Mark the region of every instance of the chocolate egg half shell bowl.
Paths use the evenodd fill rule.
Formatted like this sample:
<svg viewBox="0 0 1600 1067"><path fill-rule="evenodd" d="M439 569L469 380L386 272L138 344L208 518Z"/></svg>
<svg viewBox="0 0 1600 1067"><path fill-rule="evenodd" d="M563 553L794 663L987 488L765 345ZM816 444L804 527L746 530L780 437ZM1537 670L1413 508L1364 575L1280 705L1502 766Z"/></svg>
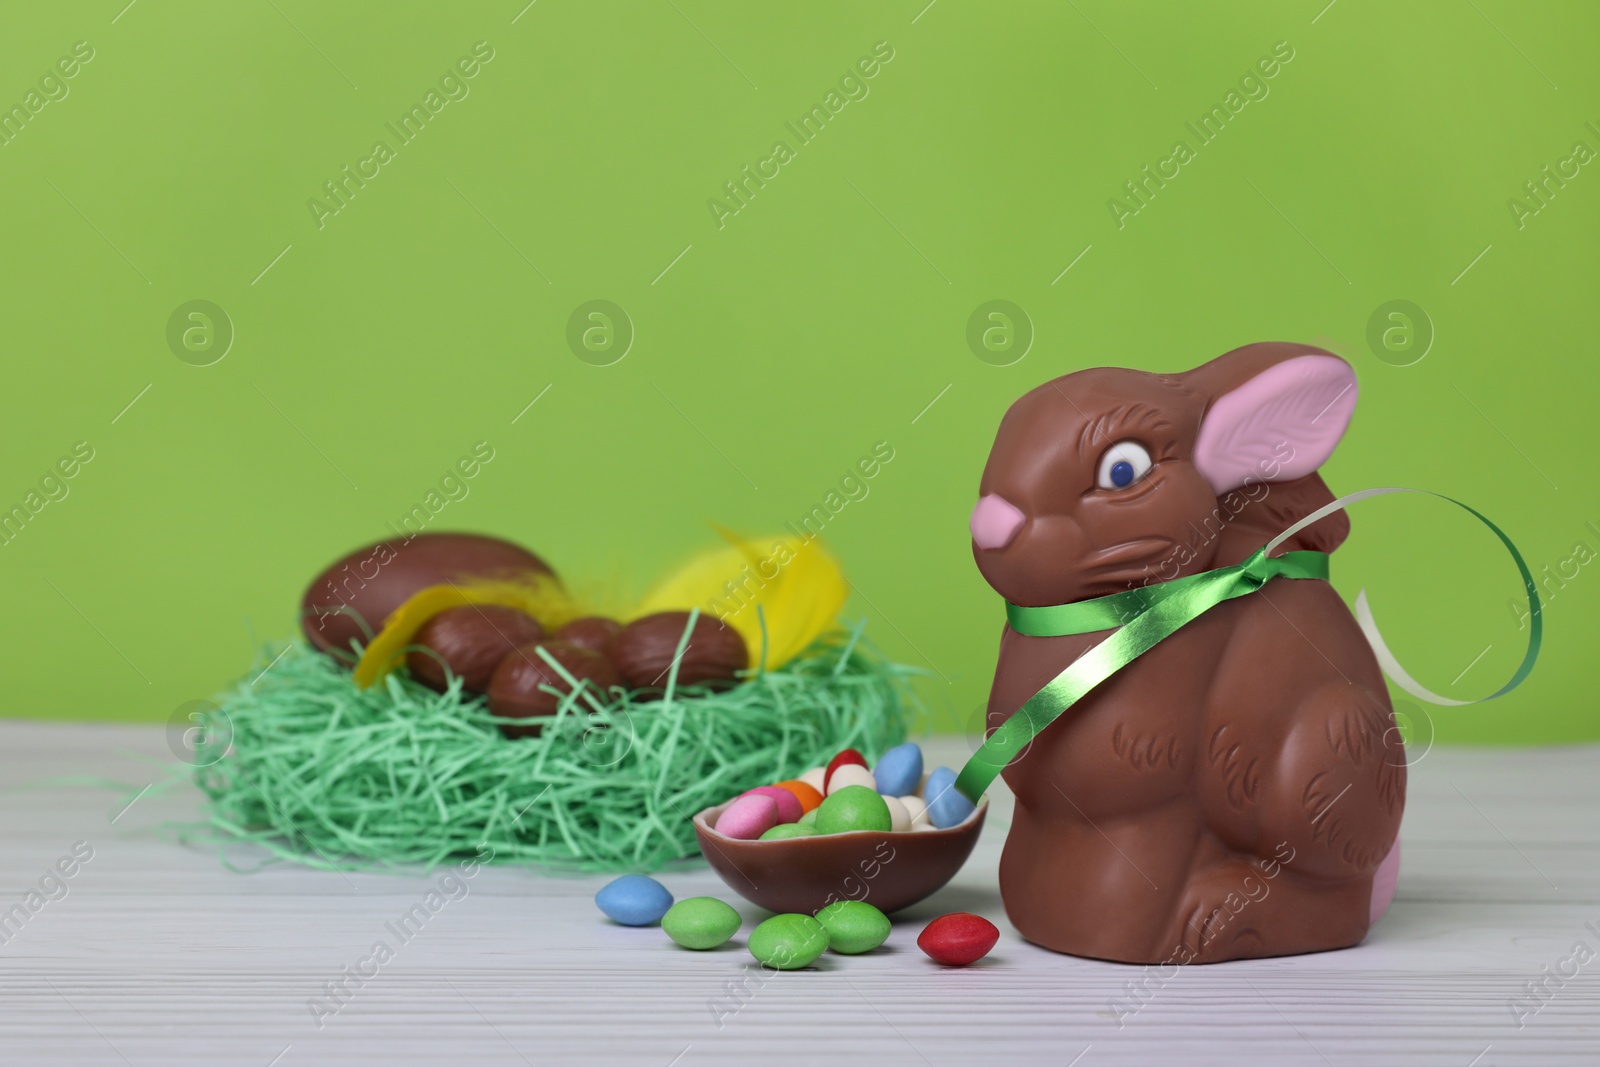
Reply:
<svg viewBox="0 0 1600 1067"><path fill-rule="evenodd" d="M847 899L864 900L887 914L917 903L943 887L967 861L980 836L988 806L986 797L965 821L947 829L907 832L861 831L764 841L736 839L717 833L713 825L728 803L703 810L692 819L701 850L709 864L730 888L755 904L774 912L811 914L833 902Z"/></svg>

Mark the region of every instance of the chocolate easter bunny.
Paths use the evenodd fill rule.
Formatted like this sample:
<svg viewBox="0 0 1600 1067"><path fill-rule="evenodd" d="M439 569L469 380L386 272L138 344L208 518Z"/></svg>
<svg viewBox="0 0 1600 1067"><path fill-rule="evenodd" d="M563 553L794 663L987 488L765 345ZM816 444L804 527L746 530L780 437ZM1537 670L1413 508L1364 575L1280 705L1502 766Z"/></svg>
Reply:
<svg viewBox="0 0 1600 1067"><path fill-rule="evenodd" d="M1359 943L1392 898L1399 861L1397 837L1405 795L1405 757L1377 661L1350 611L1327 581L1274 579L1257 592L1220 603L1105 680L1041 733L1004 773L1017 807L999 870L1007 916L1024 937L1044 947L1083 956L1138 963L1210 962L1334 949ZM1333 354L1295 343L1260 343L1237 349L1188 372L1166 375L1103 367L1049 381L1016 401L1004 416L984 472L972 521L975 558L985 580L1012 604L1036 608L1093 598L1241 562L1287 527L1334 498L1317 473L1348 425L1358 393L1352 368ZM1108 632L1037 638L1005 629L987 713L992 729ZM1347 537L1349 521L1337 511L1297 532L1281 549L1332 552Z"/></svg>

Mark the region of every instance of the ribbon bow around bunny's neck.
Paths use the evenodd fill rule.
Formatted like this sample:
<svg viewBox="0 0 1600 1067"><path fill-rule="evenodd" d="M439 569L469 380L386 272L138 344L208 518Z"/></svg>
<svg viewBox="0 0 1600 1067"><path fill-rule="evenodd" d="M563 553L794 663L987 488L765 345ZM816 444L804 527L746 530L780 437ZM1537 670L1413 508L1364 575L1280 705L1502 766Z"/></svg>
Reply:
<svg viewBox="0 0 1600 1067"><path fill-rule="evenodd" d="M1328 555L1302 550L1271 557L1270 553L1300 530L1350 504L1370 497L1403 492L1433 496L1461 507L1487 526L1508 550L1520 572L1531 611L1528 649L1511 679L1489 696L1468 702L1429 692L1401 667L1377 629L1363 589L1355 600L1354 613L1385 673L1405 692L1434 704L1461 706L1497 698L1519 685L1531 672L1542 641L1542 612L1537 588L1526 562L1508 536L1483 514L1453 498L1422 490L1388 487L1363 490L1337 499L1299 520L1240 564L1085 601L1044 607L1007 606L1008 622L1014 630L1028 636L1058 636L1115 630L1068 666L994 730L961 770L953 787L975 803L1000 772L1028 746L1032 739L1097 685L1192 620L1223 601L1255 592L1273 578L1328 579Z"/></svg>

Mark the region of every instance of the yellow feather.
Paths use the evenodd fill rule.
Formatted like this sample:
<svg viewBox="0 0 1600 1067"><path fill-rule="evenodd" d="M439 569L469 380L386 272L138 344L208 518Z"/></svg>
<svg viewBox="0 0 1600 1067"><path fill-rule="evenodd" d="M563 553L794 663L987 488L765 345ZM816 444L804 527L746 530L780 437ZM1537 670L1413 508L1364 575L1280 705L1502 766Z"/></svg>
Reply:
<svg viewBox="0 0 1600 1067"><path fill-rule="evenodd" d="M719 618L743 636L754 662L760 657L762 646L761 617L765 619L767 648L766 667L773 670L794 657L834 625L850 591L837 561L817 541L791 537L741 538L721 528L717 530L730 544L699 553L649 591L633 612L633 617L656 612L697 608Z"/></svg>

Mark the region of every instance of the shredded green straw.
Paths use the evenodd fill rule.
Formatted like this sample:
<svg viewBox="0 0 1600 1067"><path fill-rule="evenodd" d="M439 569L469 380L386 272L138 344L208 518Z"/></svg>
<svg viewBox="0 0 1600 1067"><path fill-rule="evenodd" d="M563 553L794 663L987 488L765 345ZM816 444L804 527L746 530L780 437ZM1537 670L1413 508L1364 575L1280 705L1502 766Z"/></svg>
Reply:
<svg viewBox="0 0 1600 1067"><path fill-rule="evenodd" d="M209 824L223 838L254 842L280 859L336 870L440 864L490 845L495 861L582 872L654 871L699 854L691 816L750 788L797 776L850 746L873 758L904 739L916 703L907 682L915 670L886 662L862 645L859 627L826 635L792 661L722 691L675 686L675 668L663 696L570 694L537 738L505 739L482 697L462 693L458 680L443 694L424 687L400 669L367 691L356 688L346 667L296 641L270 667L228 691L195 745L195 781L209 797Z"/></svg>

